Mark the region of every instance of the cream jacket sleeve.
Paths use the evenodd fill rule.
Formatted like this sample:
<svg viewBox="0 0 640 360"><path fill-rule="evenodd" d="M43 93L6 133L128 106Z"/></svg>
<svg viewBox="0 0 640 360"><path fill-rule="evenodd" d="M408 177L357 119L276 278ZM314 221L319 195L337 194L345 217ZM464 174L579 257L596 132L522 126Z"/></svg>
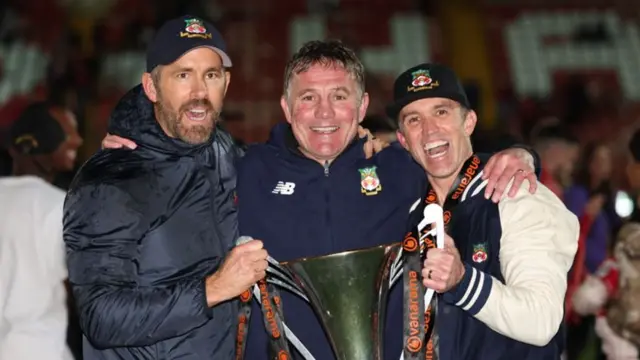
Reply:
<svg viewBox="0 0 640 360"><path fill-rule="evenodd" d="M465 263L466 272L461 282L446 299L465 310L495 331L510 338L536 346L543 346L549 343L557 332L564 316L564 302L567 284L567 277L577 250L579 231L578 220L550 190L539 183L535 195L528 192L529 183L525 181L514 198L503 197L498 205L502 230L499 258L505 283Z"/></svg>

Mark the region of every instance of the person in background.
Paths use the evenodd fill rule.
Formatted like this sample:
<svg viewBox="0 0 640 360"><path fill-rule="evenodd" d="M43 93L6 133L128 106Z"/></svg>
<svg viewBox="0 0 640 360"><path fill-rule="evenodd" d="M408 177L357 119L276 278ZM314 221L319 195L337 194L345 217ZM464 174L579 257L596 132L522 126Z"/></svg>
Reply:
<svg viewBox="0 0 640 360"><path fill-rule="evenodd" d="M59 173L73 168L76 151L82 140L75 130L75 124L70 113L46 103L34 103L27 107L10 128L7 145L12 159L12 176L0 177L0 200L4 206L0 208L0 306L3 312L0 322L0 359L38 360L42 359L63 360L74 359L64 339L76 346L74 336L68 336L69 315L65 285L67 273L64 261L64 246L62 236L62 210L65 193L51 184Z"/></svg>
<svg viewBox="0 0 640 360"><path fill-rule="evenodd" d="M12 175L34 175L44 179L50 183L54 183L59 173L70 171L74 169L78 150L83 141L77 130L77 124L74 114L68 109L52 105L47 102L38 102L30 105L24 110L10 131L9 152L13 160L12 169ZM50 126L56 130L49 129L52 133L48 135L47 139L52 138L56 147L48 152L45 159L41 156L32 156L17 149L22 149L34 148L37 154L42 155L41 151L42 144L31 134L35 131L28 126L37 126L39 119L48 119ZM15 135L16 131L20 132L19 125L27 128L20 137ZM57 128L52 125L51 118L57 123ZM34 125L24 119L33 119Z"/></svg>
<svg viewBox="0 0 640 360"><path fill-rule="evenodd" d="M607 145L598 143L591 143L584 148L581 162L573 184L564 191L564 201L568 208L579 218L581 235L578 252L569 279L569 288L567 294L567 318L568 322L567 351L568 360L577 359L585 346L593 331L595 320L593 316L582 317L573 313L571 300L572 295L584 280L587 274L594 274L608 255L609 242L614 228L620 221L614 210L613 195L614 191L611 184L612 160L611 150Z"/></svg>
<svg viewBox="0 0 640 360"><path fill-rule="evenodd" d="M608 256L594 273L586 275L586 280L582 283L571 299L575 312L583 316L595 316L595 331L602 343L602 351L608 360L639 360L640 336L640 320L637 315L640 311L640 276L640 219L632 217L629 221L623 224L608 252ZM628 160L626 170L627 179L631 189L636 195L640 189L640 129L633 134L628 146Z"/></svg>
<svg viewBox="0 0 640 360"><path fill-rule="evenodd" d="M640 130L637 130L633 135L629 143L628 159L626 168L626 172L628 183L631 189L632 197L635 201L634 210L629 220L640 223Z"/></svg>
<svg viewBox="0 0 640 360"><path fill-rule="evenodd" d="M563 199L565 189L571 184L574 168L579 156L579 145L578 141L560 126L556 126L552 125L544 128L538 132L533 140L533 147L538 153L541 159L542 168L540 178L540 182L550 189L553 193L561 199Z"/></svg>
<svg viewBox="0 0 640 360"><path fill-rule="evenodd" d="M614 208L614 191L611 182L612 165L613 161L610 147L604 144L593 143L587 145L584 149L582 161L574 183L564 191L564 201L568 208L581 219L581 228L588 231L585 247L586 254L585 261L586 270L590 273L594 273L606 256L609 239L620 222Z"/></svg>

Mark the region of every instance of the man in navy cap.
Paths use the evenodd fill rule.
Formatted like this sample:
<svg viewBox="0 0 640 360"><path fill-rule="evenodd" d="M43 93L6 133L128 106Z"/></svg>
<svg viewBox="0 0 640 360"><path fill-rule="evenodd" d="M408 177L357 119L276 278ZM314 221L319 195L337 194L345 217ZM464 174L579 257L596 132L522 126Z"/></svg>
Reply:
<svg viewBox="0 0 640 360"><path fill-rule="evenodd" d="M388 115L399 123L398 140L424 170L429 182L423 203L436 203L443 207L445 215L445 249L428 249L422 271L424 285L440 294L434 304L436 322L428 352L440 359L560 359L563 348L562 330L567 276L577 249L578 220L549 189L540 183L535 194L527 191L530 179L517 186L515 197L502 197L497 204L478 194L484 183L478 180L485 169L486 160L474 153L470 138L478 120L455 73L444 65L422 64L403 72L395 81L393 102L387 109ZM417 226L422 219L424 204L412 211L411 227ZM475 176L469 176L471 169Z"/></svg>
<svg viewBox="0 0 640 360"><path fill-rule="evenodd" d="M229 82L231 62L220 34L209 24L200 19L188 16L169 21L160 28L147 52L147 72L142 75L142 84L129 91L121 100L112 114L110 132L132 138L139 145L136 151L109 149L96 153L82 168L71 186L64 208L64 233L70 282L74 293L85 338L84 353L86 359L231 359L234 355L236 304L231 301L265 275L267 253L257 239L234 248L237 235L237 219L233 193L235 177L232 172L233 146L228 136L215 129Z"/></svg>

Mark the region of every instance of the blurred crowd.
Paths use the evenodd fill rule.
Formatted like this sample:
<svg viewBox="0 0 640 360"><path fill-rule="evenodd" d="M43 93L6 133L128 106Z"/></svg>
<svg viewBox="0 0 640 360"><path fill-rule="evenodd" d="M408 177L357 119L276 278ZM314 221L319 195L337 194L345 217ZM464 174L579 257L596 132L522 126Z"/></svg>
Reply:
<svg viewBox="0 0 640 360"><path fill-rule="evenodd" d="M28 105L44 99L50 105L42 116L57 120L65 131L64 137L52 139L53 134L45 130L37 133L39 143L52 142L51 150L38 166L24 167L21 153L4 146L0 154L0 176L31 174L43 177L63 190L67 187L79 165L98 149L105 133L108 116L114 104L141 71L144 60L137 55L146 45L157 26L177 14L198 14L215 22L227 37L239 34L235 23L252 21L265 9L256 3L252 11L221 1L170 1L66 0L10 1L0 3L0 133L3 139L12 138L6 129L23 115ZM614 75L600 72L570 71L558 80L552 92L543 97L523 96L515 90L515 86L496 75L497 104L494 119L483 123L474 135L474 148L481 152L494 152L518 143L532 145L542 159L541 182L554 191L580 219L582 231L579 253L570 278L567 318L570 325L568 336L568 359L593 358L599 353L595 331L596 315L574 310L570 297L613 256L619 229L629 221L640 222L640 194L632 190L626 172L627 164L640 162L628 155L631 136L640 126L640 104L624 97ZM223 114L224 125L242 144L264 140L271 125L279 122L276 96L266 113L274 116L267 122L251 118L254 110L242 111L245 100L237 93L243 91L237 84L230 97L230 105ZM362 124L377 136L391 142L396 140L394 123L374 109ZM389 76L368 73L368 87L373 99L383 102L390 98ZM603 26L581 30L573 40L586 44L607 42L610 35ZM68 340L77 360L81 358L79 347L80 332L71 310ZM113 54L126 55L140 68L128 68L133 75L113 71ZM430 1L402 1L413 11L425 16L433 16L433 6ZM475 108L481 107L484 102L478 83L470 79L466 89ZM336 11L339 1L308 1L309 9L321 13ZM46 64L42 74L29 73L41 60ZM242 51L233 47L234 40L229 40L233 58L242 58ZM265 44L255 51L274 51ZM11 58L18 52L31 55L27 57Z"/></svg>

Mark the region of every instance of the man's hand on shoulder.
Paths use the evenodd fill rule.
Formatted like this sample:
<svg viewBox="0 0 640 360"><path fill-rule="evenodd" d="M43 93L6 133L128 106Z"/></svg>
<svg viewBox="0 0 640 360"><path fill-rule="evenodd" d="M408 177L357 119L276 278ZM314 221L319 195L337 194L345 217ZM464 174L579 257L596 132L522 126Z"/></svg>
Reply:
<svg viewBox="0 0 640 360"><path fill-rule="evenodd" d="M494 154L488 161L483 170L483 180L488 180L485 192L485 198L490 199L496 203L501 199L509 183L513 181L508 193L508 197L514 197L525 179L529 181L529 190L532 194L536 192L537 186L537 180L534 167L534 160L532 155L526 149L518 148L510 148Z"/></svg>
<svg viewBox="0 0 640 360"><path fill-rule="evenodd" d="M366 129L359 125L358 130L358 134L359 138L367 138L364 147L365 156L367 159L371 158L374 154L378 153L388 146L389 146L389 143L377 138L371 134L369 130Z"/></svg>
<svg viewBox="0 0 640 360"><path fill-rule="evenodd" d="M253 240L237 246L228 254L223 263L217 271L206 279L205 283L207 303L211 307L240 295L261 279L265 277L268 264L267 259L268 255L267 251L263 248L263 243L258 240Z"/></svg>
<svg viewBox="0 0 640 360"><path fill-rule="evenodd" d="M106 137L102 140L101 144L103 149L110 149L127 148L132 150L136 148L137 144L131 140L107 133Z"/></svg>

